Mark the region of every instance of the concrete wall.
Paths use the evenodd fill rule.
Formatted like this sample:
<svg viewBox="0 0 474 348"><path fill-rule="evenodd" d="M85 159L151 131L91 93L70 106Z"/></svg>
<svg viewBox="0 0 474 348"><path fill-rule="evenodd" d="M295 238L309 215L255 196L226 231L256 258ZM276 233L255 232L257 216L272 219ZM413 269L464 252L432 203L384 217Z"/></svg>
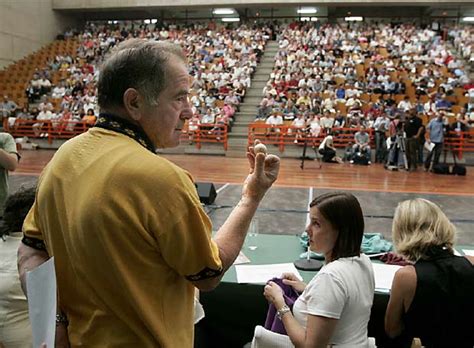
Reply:
<svg viewBox="0 0 474 348"><path fill-rule="evenodd" d="M49 43L60 33L64 31L71 26L74 21L72 18L55 12L52 8L53 0L0 0L0 69L29 54L37 50L41 47Z"/></svg>
<svg viewBox="0 0 474 348"><path fill-rule="evenodd" d="M266 0L176 0L172 1L166 0L53 0L53 8L58 9L97 9L104 8L115 9L126 8L149 7L192 6L229 6L270 5L268 4L289 6L293 4L296 6L299 4L312 4L325 5L344 4L348 5L373 4L385 5L389 4L398 5L410 6L442 4L457 4L472 5L472 0L459 0L455 1L445 0L385 0L367 0L363 1L357 0L321 0L317 1L311 0L274 0L270 1Z"/></svg>

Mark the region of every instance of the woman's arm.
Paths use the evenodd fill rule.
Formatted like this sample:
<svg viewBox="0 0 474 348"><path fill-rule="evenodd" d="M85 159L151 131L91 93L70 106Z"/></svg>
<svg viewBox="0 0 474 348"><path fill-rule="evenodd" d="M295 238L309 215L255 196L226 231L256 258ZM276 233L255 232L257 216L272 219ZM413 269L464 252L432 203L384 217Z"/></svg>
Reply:
<svg viewBox="0 0 474 348"><path fill-rule="evenodd" d="M306 335L305 342L303 347L308 348L326 348L329 344L330 340L334 333L337 323L338 323L338 319L312 315L308 315L307 322Z"/></svg>
<svg viewBox="0 0 474 348"><path fill-rule="evenodd" d="M318 347L326 348L334 332L338 319L327 318L322 316L308 315L306 331L295 318L291 312L286 312L281 318L288 335L290 339L296 348L320 348ZM268 301L274 304L277 310L280 310L285 304L282 290L279 285L271 281L264 287L264 294Z"/></svg>
<svg viewBox="0 0 474 348"><path fill-rule="evenodd" d="M399 336L404 331L403 315L408 309L413 299L416 289L417 278L415 268L412 266L405 266L396 272L392 284L389 302L387 308L385 316L385 330L388 336L392 338Z"/></svg>
<svg viewBox="0 0 474 348"><path fill-rule="evenodd" d="M327 347L334 332L338 319L329 318L320 316L310 315L307 316L307 326L306 330L301 326L290 312L284 315L282 318L283 323L290 339L296 348L325 348Z"/></svg>
<svg viewBox="0 0 474 348"><path fill-rule="evenodd" d="M16 154L10 153L2 149L0 149L0 166L7 170L12 171L13 171L17 168L18 162L18 158Z"/></svg>

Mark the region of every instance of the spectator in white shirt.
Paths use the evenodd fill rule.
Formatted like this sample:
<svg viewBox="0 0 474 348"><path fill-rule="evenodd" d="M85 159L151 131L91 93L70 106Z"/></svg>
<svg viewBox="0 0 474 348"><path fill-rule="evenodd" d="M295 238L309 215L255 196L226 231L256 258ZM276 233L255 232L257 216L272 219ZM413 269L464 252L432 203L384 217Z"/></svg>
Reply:
<svg viewBox="0 0 474 348"><path fill-rule="evenodd" d="M266 120L265 123L268 125L276 126L280 126L284 124L282 116L278 113L273 112ZM269 133L278 133L280 132L280 128L276 127L275 128L271 127L273 128L268 128L267 131Z"/></svg>
<svg viewBox="0 0 474 348"><path fill-rule="evenodd" d="M408 96L405 96L403 100L401 100L397 106L397 108L405 112L406 112L410 111L413 107L413 106L410 101Z"/></svg>

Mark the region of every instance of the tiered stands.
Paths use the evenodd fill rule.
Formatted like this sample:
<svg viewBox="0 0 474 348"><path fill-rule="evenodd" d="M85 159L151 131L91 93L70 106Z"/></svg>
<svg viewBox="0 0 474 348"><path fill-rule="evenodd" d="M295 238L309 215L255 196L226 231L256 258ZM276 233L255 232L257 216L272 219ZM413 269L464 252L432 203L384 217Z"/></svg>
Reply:
<svg viewBox="0 0 474 348"><path fill-rule="evenodd" d="M32 55L28 62L28 70L23 71L23 61L3 72L1 76L8 76L3 92L8 93L20 107L27 105L25 90L34 73L43 69L57 56L67 56L72 63L51 72L50 79L54 88L60 83L66 84L68 92L65 98L54 98L50 96L41 102L51 104L55 119L49 123L61 123L63 108L67 106L73 113L72 120L79 124L85 108L96 102L95 89L97 64L101 62L112 47L129 37L136 37L160 40L169 40L179 44L187 51L191 66L191 74L196 76L194 84L196 88L192 93L193 110L198 115L202 115L207 108L211 108L212 112L216 116L215 123L211 124L212 134L201 131L210 125L198 125L196 131L187 139L200 148L202 143L222 143L227 149L227 133L230 129L233 114L245 95L245 90L250 84L250 80L268 38L265 29L252 29L242 26L234 30L226 29L211 30L204 28L178 30L173 28L166 29L152 28L146 26L134 27L126 24L120 28L102 25L92 25L85 28L84 32L73 39L65 41L57 41ZM50 140L58 137L67 138L67 134L74 136L81 127L75 127L73 132L58 134L46 122L42 132L38 132L31 128L34 122L18 121L10 127L5 122L5 129L17 136L26 135L33 137L45 136ZM96 103L93 108L97 114L98 108Z"/></svg>
<svg viewBox="0 0 474 348"><path fill-rule="evenodd" d="M28 105L25 91L35 72L40 70L46 68L48 61L59 55L75 55L79 42L75 39L69 39L65 40L57 40L34 53L16 62L0 72L0 95L8 95L20 108ZM58 70L52 77L54 83L60 79L60 75L65 73Z"/></svg>
<svg viewBox="0 0 474 348"><path fill-rule="evenodd" d="M286 120L274 140L283 152L285 146L293 145L294 141L289 141L288 131L292 129L292 122L289 120L287 100L292 100L293 104L306 103L301 97L302 93L310 95L309 104L310 112L304 112L308 123L312 114L334 117L338 114L347 117L346 126L354 114L362 120L350 126L356 129L361 125L370 128L378 112L385 113L390 116L399 115L403 118L409 110L402 110L406 98L412 104L409 109L416 109L425 126L434 113L430 110L424 110L433 101L440 110L443 103L451 104L446 110L448 124L456 121L456 115L465 113L470 97L466 88L470 86L468 77L440 37L433 31L406 24L397 26L365 24L347 27L339 25L324 25L320 26L292 23L280 35L280 50L276 58L274 69L264 90L266 100L271 93L277 101L270 112L282 115ZM471 151L471 139L468 133L460 135L454 136L447 135L447 145L456 143L460 151ZM249 141L259 134L258 129L265 129L264 134L270 128L277 127L254 124L249 126ZM348 132L333 128L336 134L335 141L337 146L339 136ZM320 135L317 139L310 139L317 142L324 135ZM347 145L343 140L338 146ZM339 89L343 90L342 96L338 94Z"/></svg>

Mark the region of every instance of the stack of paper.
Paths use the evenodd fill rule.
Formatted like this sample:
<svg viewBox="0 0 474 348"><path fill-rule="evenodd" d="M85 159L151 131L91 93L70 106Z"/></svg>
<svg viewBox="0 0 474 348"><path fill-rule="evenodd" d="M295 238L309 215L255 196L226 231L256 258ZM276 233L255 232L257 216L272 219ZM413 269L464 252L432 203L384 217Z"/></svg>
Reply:
<svg viewBox="0 0 474 348"><path fill-rule="evenodd" d="M378 291L389 292L391 288L394 276L397 270L402 267L397 265L392 265L373 263L372 265L374 270L375 284L375 289Z"/></svg>
<svg viewBox="0 0 474 348"><path fill-rule="evenodd" d="M33 347L39 347L44 343L48 347L54 347L56 326L56 280L54 264L54 256L44 263L26 274L26 281L28 297L29 316L31 324L33 337Z"/></svg>
<svg viewBox="0 0 474 348"><path fill-rule="evenodd" d="M251 265L239 265L235 266L236 270L237 278L238 283L265 283L269 280L276 277L280 278L283 273L294 273L301 281L302 278L295 266L291 263L283 263L281 264Z"/></svg>
<svg viewBox="0 0 474 348"><path fill-rule="evenodd" d="M240 252L233 264L236 265L246 263L250 263L250 259L241 251Z"/></svg>
<svg viewBox="0 0 474 348"><path fill-rule="evenodd" d="M463 249L464 254L468 256L474 256L474 250Z"/></svg>

